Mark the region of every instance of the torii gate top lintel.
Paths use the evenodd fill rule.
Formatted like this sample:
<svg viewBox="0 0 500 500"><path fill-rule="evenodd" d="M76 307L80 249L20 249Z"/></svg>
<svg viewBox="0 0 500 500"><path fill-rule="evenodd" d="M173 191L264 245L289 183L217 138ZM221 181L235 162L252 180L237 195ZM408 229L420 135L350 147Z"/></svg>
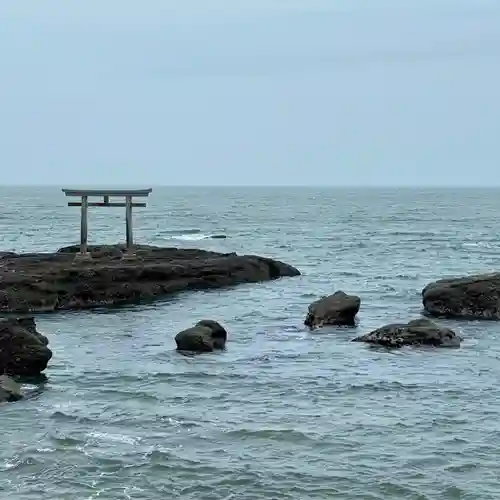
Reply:
<svg viewBox="0 0 500 500"><path fill-rule="evenodd" d="M86 196L90 197L92 196L125 197L129 196L134 197L148 197L151 192L152 192L152 188L144 189L129 189L131 190L123 189L63 189L62 190L66 196Z"/></svg>

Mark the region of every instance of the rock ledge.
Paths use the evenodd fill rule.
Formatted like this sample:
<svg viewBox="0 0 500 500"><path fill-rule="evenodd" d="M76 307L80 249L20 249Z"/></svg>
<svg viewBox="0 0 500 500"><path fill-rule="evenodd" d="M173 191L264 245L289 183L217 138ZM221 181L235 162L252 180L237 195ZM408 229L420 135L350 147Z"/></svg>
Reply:
<svg viewBox="0 0 500 500"><path fill-rule="evenodd" d="M25 254L4 253L0 257L0 312L20 314L82 309L129 304L157 299L178 292L188 290L217 288L244 283L258 282L300 275L298 269L279 261L258 256L217 253L196 249L184 249L143 246L136 246L137 257L133 259L123 259L124 246L90 246L91 260L75 260L74 255L78 250L77 246L64 247L55 253Z"/></svg>

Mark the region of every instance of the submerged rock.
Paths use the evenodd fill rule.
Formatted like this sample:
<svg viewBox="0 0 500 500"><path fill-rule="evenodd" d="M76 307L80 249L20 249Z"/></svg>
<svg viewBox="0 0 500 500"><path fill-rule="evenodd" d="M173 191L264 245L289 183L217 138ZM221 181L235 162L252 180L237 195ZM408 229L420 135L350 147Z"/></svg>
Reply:
<svg viewBox="0 0 500 500"><path fill-rule="evenodd" d="M227 339L227 332L221 324L212 320L202 320L192 327L178 333L175 338L178 350L183 351L206 352L210 352L216 349L224 349Z"/></svg>
<svg viewBox="0 0 500 500"><path fill-rule="evenodd" d="M23 396L21 390L21 386L11 378L6 375L0 375L0 403L5 402L12 402L20 400Z"/></svg>
<svg viewBox="0 0 500 500"><path fill-rule="evenodd" d="M239 256L233 253L220 253L194 249L167 248L137 245L135 257L123 259L125 249L123 245L110 246L89 246L91 259L75 260L75 253L79 251L79 246L65 247L53 254L30 254L5 256L0 267L0 312L22 313L91 308L129 304L161 298L177 292L188 290L218 288L242 283L257 282L301 275L297 269L280 261L252 255Z"/></svg>
<svg viewBox="0 0 500 500"><path fill-rule="evenodd" d="M405 324L396 323L387 325L377 329L365 335L352 339L356 342L364 342L389 347L400 347L408 345L425 345L439 347L459 347L463 339L450 329L438 325L426 318L420 318Z"/></svg>
<svg viewBox="0 0 500 500"><path fill-rule="evenodd" d="M326 325L355 326L355 317L359 311L361 301L358 296L348 295L342 291L337 291L332 295L324 297L314 302L309 306L307 315L304 324L312 329L321 327Z"/></svg>
<svg viewBox="0 0 500 500"><path fill-rule="evenodd" d="M0 318L0 373L16 376L39 376L46 368L48 363L52 356L52 352L48 347L48 340L36 330L35 322L33 318Z"/></svg>
<svg viewBox="0 0 500 500"><path fill-rule="evenodd" d="M439 280L429 284L422 290L422 299L424 308L427 314L438 317L474 319L500 320L500 273L492 273L490 274L476 275L465 277Z"/></svg>

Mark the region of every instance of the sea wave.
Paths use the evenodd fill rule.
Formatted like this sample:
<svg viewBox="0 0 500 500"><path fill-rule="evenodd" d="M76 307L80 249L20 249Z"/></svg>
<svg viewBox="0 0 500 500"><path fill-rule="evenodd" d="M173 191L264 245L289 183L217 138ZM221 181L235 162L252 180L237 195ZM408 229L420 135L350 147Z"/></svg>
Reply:
<svg viewBox="0 0 500 500"><path fill-rule="evenodd" d="M227 235L222 232L202 232L202 230L194 228L188 228L184 229L164 230L159 232L156 236L156 238L166 241L170 240L193 241L199 241L209 239L226 239Z"/></svg>

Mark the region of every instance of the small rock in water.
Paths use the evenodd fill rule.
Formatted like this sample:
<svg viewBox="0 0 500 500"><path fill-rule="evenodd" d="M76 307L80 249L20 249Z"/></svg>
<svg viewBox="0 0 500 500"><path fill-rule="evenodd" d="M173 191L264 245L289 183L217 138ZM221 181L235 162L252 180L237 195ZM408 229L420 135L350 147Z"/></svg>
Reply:
<svg viewBox="0 0 500 500"><path fill-rule="evenodd" d="M20 400L22 397L21 386L11 378L6 375L0 375L0 402L11 402Z"/></svg>
<svg viewBox="0 0 500 500"><path fill-rule="evenodd" d="M314 302L309 306L307 316L304 322L305 325L313 329L327 325L348 326L355 326L355 317L359 311L361 301L359 296L349 295L341 291L337 291L332 295L324 297Z"/></svg>
<svg viewBox="0 0 500 500"><path fill-rule="evenodd" d="M37 331L35 322L32 317L26 317L24 318L0 318L0 373L16 376L39 376L45 369L52 356L52 352L48 347L48 339Z"/></svg>
<svg viewBox="0 0 500 500"><path fill-rule="evenodd" d="M177 350L181 351L204 352L211 352L217 349L224 349L227 339L227 332L221 324L212 320L202 320L192 327L178 333L175 338L177 346Z"/></svg>
<svg viewBox="0 0 500 500"><path fill-rule="evenodd" d="M463 339L450 329L438 325L428 319L422 318L411 321L406 324L389 324L375 330L365 335L352 339L356 342L364 342L389 347L399 347L406 346L425 345L437 347L459 347Z"/></svg>

